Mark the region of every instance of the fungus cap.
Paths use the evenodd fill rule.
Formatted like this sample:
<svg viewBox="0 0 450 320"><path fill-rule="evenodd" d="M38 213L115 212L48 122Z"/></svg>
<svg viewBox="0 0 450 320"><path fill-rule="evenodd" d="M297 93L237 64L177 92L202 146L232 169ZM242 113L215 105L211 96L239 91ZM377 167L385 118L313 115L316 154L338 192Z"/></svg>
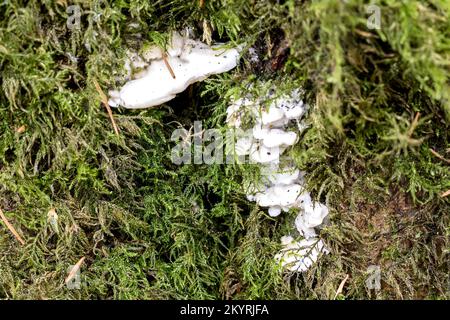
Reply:
<svg viewBox="0 0 450 320"><path fill-rule="evenodd" d="M154 58L146 69L141 78L129 81L120 89L118 94L115 92L111 93L112 99L109 100L109 104L114 107L120 105L126 108L134 109L145 108L159 105L172 99L179 93L183 91L192 83L203 80L211 75L226 72L236 67L239 56L239 49L234 48L230 49L225 49L220 45L216 45L211 47L199 41L181 37L179 34L175 33L172 38L172 46L167 49L167 56L166 61L159 56L156 49L152 48L149 57ZM166 63L167 62L176 77L174 79Z"/></svg>

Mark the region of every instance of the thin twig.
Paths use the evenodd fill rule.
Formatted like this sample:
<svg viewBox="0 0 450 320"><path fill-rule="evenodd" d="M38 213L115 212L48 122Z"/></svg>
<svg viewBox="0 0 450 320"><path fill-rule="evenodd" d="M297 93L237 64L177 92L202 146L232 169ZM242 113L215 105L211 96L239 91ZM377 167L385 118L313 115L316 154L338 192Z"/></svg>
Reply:
<svg viewBox="0 0 450 320"><path fill-rule="evenodd" d="M175 73L174 72L167 59L167 55L165 52L163 55L163 60L172 77L174 78L172 79L176 79Z"/></svg>
<svg viewBox="0 0 450 320"><path fill-rule="evenodd" d="M10 231L19 242L20 242L22 246L23 244L24 246L25 242L18 233L15 229L9 222L5 216L2 210L0 208L0 216L2 220Z"/></svg>
<svg viewBox="0 0 450 320"><path fill-rule="evenodd" d="M420 112L417 112L413 121L410 128L408 133L408 137L412 138L411 137L414 131L418 124L418 121L420 116Z"/></svg>
<svg viewBox="0 0 450 320"><path fill-rule="evenodd" d="M429 148L429 149L433 155L434 155L441 160L445 162L450 164L450 160L449 160L445 158L441 155L431 148Z"/></svg>
<svg viewBox="0 0 450 320"><path fill-rule="evenodd" d="M108 101L106 96L104 93L96 80L97 79L93 79L93 82L98 93L99 93L101 100L107 111L111 121L116 135L119 135L119 130L115 122L112 111L108 103Z"/></svg>
<svg viewBox="0 0 450 320"><path fill-rule="evenodd" d="M346 276L341 282L338 288L334 297L334 301L338 296L338 295L342 293L344 286L349 277L348 273Z"/></svg>
<svg viewBox="0 0 450 320"><path fill-rule="evenodd" d="M446 197L450 195L450 190L447 190L447 191L441 194L441 196L442 198Z"/></svg>
<svg viewBox="0 0 450 320"><path fill-rule="evenodd" d="M66 284L72 280L75 276L80 268L82 264L85 259L84 255L73 267L69 273L69 274L65 280L65 284Z"/></svg>

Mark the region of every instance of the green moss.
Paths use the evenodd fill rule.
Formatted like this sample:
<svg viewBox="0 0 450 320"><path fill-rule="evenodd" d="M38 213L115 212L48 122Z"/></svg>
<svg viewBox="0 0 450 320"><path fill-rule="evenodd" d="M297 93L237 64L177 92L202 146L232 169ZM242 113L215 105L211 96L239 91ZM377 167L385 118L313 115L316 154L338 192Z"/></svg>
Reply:
<svg viewBox="0 0 450 320"><path fill-rule="evenodd" d="M0 228L0 298L151 298L332 298L345 274L352 275L341 298L375 298L364 287L368 264L381 264L385 272L383 297L398 298L422 297L445 298L448 272L448 199L439 195L450 188L449 165L432 154L430 148L449 159L449 106L450 10L447 1L379 1L382 21L381 30L367 30L366 1L256 1L224 0L206 1L202 9L195 2L161 1L144 2L79 2L83 13L79 29L69 30L66 25L68 15L64 1L16 1L0 3L0 206L27 243L21 247L2 224ZM226 108L230 98L252 89L257 96L274 86L284 93L302 86L310 107L309 128L292 152L298 165L308 172L308 182L315 198L327 202L332 209L331 225L321 232L332 252L307 274L281 276L272 259L278 248L279 237L291 230L294 212L274 221L244 198L243 181L259 178L252 166L173 165L170 160L170 133L180 124L189 129L195 120L204 119L204 126L223 128ZM116 136L92 82L95 78L105 90L116 85L127 46L138 49L143 42L163 43L171 31L191 27L201 36L204 19L213 27L213 39L254 46L262 61L254 63L244 54L238 69L196 85L163 107L143 111L113 110L121 135ZM64 284L68 266L75 264L83 255L86 259L82 269L82 289L69 291ZM358 220L383 213L383 206L394 207L382 220L389 224L374 223L370 229L359 228ZM59 231L57 235L46 217L50 208L56 208ZM396 211L393 199L408 198L407 206ZM409 221L401 215L418 211ZM364 250L369 244L376 254ZM25 125L22 134L15 129Z"/></svg>

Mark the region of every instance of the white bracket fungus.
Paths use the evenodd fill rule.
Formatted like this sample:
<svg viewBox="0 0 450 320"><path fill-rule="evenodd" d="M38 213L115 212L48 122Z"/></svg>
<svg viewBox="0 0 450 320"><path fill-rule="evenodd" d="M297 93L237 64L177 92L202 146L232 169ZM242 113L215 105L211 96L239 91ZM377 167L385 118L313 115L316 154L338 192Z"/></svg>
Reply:
<svg viewBox="0 0 450 320"><path fill-rule="evenodd" d="M295 220L295 224L298 231L302 235L306 238L315 237L316 235L314 228L321 225L328 214L329 210L326 206L320 203L314 202L315 203L308 202L310 203L303 203L303 211L299 214ZM310 199L309 193L308 195L309 199Z"/></svg>
<svg viewBox="0 0 450 320"><path fill-rule="evenodd" d="M279 262L284 269L294 272L305 272L316 262L321 254L328 254L329 252L325 247L323 241L316 238L304 239L296 242L291 236L283 236L281 242L283 247L279 253L275 256L275 260Z"/></svg>
<svg viewBox="0 0 450 320"><path fill-rule="evenodd" d="M287 148L294 145L298 139L297 132L286 130L286 128L291 121L297 121L297 130L300 132L304 126L299 122L308 108L300 98L300 93L297 89L288 96L284 96L273 100L268 109L263 109L259 100L252 101L251 97L238 99L227 108L227 122L229 126L239 128L247 121L246 117L251 117L254 124L250 136L238 137L235 147L236 155L249 155L251 162L260 164L262 174L266 179L258 186L254 185L249 188L248 200L257 202L261 207L268 207L269 216L275 217L292 209L298 210L298 215L295 221L295 225L300 235L305 238L299 242L288 236L282 238L283 248L275 258L281 263L284 268L293 271L306 271L317 259L321 252L328 252L324 246L323 241L318 239L314 228L322 224L328 213L328 209L325 205L312 201L309 193L305 190L303 177L304 173L291 166L279 169L280 157Z"/></svg>
<svg viewBox="0 0 450 320"><path fill-rule="evenodd" d="M110 91L109 105L113 107L118 106L133 109L146 108L159 105L172 99L179 93L185 90L190 84L203 80L211 75L226 72L236 67L239 57L239 48L225 49L220 43L211 47L201 42L183 36L175 32L172 36L170 45L165 54L159 47L152 47L144 51L141 58L138 54L132 54L130 60L126 62L125 68L131 71L131 67L142 70L136 75L138 79L130 80L118 91Z"/></svg>

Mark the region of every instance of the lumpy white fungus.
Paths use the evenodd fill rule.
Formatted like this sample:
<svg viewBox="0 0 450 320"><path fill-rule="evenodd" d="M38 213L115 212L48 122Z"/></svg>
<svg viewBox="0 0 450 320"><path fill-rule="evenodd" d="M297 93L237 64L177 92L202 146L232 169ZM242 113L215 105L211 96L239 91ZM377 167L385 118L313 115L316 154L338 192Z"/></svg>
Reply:
<svg viewBox="0 0 450 320"><path fill-rule="evenodd" d="M259 164L263 180L258 186L254 184L249 187L247 197L251 201L255 201L260 207L267 207L270 216L275 217L292 209L298 211L298 215L294 222L298 232L303 239L296 242L292 236L286 236L282 238L282 249L275 257L285 270L304 272L309 269L322 253L328 253L322 240L317 237L315 228L321 225L328 214L328 208L323 204L312 201L311 197L304 187L304 173L292 165L285 165L280 168L280 157L290 158L284 152L298 141L298 137L305 125L300 122L308 107L301 99L299 90L295 90L289 95L274 99L267 108L263 108L261 100L250 97L241 98L232 103L227 110L227 122L230 127L241 128L244 123L254 123L248 135L238 138L234 148L238 156L249 155L250 162ZM290 126L294 121L298 126Z"/></svg>
<svg viewBox="0 0 450 320"><path fill-rule="evenodd" d="M128 70L141 70L133 76L138 79L128 81L120 90L113 90L109 92L110 98L108 102L111 107L121 106L132 109L146 108L159 105L172 99L179 93L185 90L190 84L203 80L211 75L226 72L236 67L239 57L239 49L235 48L227 49L221 44L210 46L198 41L182 36L175 31L172 36L170 45L165 53L158 47L151 47L147 49L140 55L132 52L124 67Z"/></svg>

